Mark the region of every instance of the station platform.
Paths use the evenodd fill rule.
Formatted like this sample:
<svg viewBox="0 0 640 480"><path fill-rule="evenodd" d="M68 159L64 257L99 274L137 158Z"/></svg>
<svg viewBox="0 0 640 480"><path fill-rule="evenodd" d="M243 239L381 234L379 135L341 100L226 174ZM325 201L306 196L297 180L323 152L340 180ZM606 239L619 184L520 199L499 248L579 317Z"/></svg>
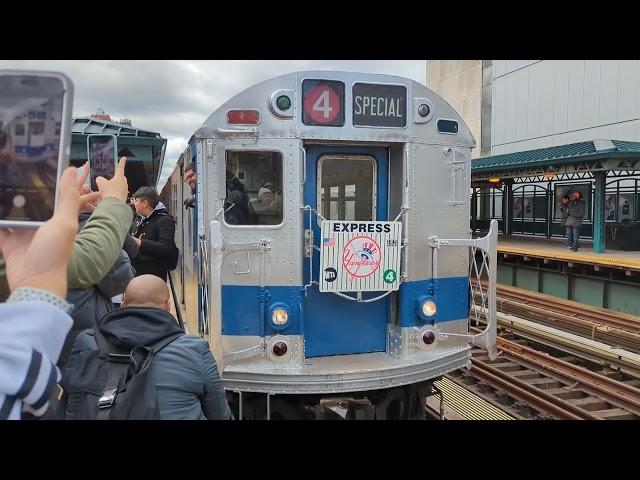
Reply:
<svg viewBox="0 0 640 480"><path fill-rule="evenodd" d="M640 271L640 251L631 251L609 250L601 254L592 252L592 243L589 239L580 240L581 247L576 253L561 246L565 239L552 238L517 236L505 237L499 236L497 249L500 257L505 258L509 256L527 257L533 259L541 259L545 261L558 261L567 263L586 264L632 271Z"/></svg>

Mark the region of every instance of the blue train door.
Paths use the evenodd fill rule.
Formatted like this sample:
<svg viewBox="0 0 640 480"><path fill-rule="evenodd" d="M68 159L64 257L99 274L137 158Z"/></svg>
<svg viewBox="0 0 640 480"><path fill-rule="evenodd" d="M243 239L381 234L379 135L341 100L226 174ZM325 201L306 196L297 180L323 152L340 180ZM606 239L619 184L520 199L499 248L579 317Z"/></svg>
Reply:
<svg viewBox="0 0 640 480"><path fill-rule="evenodd" d="M388 220L388 149L383 147L343 147L314 145L306 147L306 176L304 196L306 204L314 208L327 220ZM332 293L320 293L317 284L307 289L304 324L305 346L305 357L312 357L385 351L389 310L389 296L369 304L344 299ZM321 248L322 244L320 222L315 214L311 213L314 244ZM319 252L315 247L312 251L313 271L313 280L319 281ZM304 273L305 285L310 282L309 258L304 257ZM305 212L304 229L309 229L309 213ZM364 299L378 296L378 292L363 293Z"/></svg>

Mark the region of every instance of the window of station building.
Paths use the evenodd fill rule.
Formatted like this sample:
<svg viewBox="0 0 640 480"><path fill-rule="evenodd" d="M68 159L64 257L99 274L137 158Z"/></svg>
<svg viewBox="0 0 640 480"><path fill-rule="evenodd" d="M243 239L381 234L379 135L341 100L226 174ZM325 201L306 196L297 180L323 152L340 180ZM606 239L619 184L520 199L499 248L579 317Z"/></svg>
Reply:
<svg viewBox="0 0 640 480"><path fill-rule="evenodd" d="M280 152L266 151L226 151L226 196L224 204L224 219L226 224L233 225L280 225L283 221L283 157Z"/></svg>
<svg viewBox="0 0 640 480"><path fill-rule="evenodd" d="M375 162L371 157L363 156L328 155L321 157L319 164L318 208L322 216L329 220L343 220L366 221L375 220L375 181L376 177Z"/></svg>
<svg viewBox="0 0 640 480"><path fill-rule="evenodd" d="M618 201L618 221L622 222L627 221L633 221L635 218L635 210L634 199L635 195L631 193L624 194L620 194Z"/></svg>
<svg viewBox="0 0 640 480"><path fill-rule="evenodd" d="M538 185L523 185L513 189L513 203L512 208L514 221L524 221L545 222L547 217L548 191L547 189Z"/></svg>
<svg viewBox="0 0 640 480"><path fill-rule="evenodd" d="M637 214L636 209L638 202L638 188L640 185L640 179L631 178L620 179L609 182L606 187L604 211L605 221L610 222L627 222L636 221Z"/></svg>
<svg viewBox="0 0 640 480"><path fill-rule="evenodd" d="M482 220L487 220L495 218L500 219L502 218L502 211L504 194L502 190L497 188L480 188L476 190L476 218Z"/></svg>

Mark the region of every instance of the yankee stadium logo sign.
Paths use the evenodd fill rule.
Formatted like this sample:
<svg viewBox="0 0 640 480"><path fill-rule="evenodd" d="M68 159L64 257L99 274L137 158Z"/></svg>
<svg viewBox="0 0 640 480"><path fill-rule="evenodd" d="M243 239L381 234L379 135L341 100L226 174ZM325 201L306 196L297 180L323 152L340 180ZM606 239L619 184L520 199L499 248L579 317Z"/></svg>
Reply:
<svg viewBox="0 0 640 480"><path fill-rule="evenodd" d="M351 239L345 246L342 253L342 260L343 266L348 274L353 277L362 278L372 275L379 267L381 259L380 253L381 251L380 247L374 239L368 236L358 236Z"/></svg>

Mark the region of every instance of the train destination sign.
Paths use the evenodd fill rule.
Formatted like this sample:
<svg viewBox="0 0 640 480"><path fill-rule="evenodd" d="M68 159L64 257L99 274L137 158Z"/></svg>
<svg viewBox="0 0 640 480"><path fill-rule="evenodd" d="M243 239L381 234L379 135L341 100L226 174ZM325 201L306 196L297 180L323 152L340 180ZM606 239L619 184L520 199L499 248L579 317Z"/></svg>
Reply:
<svg viewBox="0 0 640 480"><path fill-rule="evenodd" d="M321 229L322 235L320 258L320 291L325 292L388 291L399 289L399 273L401 253L401 222L391 222L381 221L365 222L323 221Z"/></svg>
<svg viewBox="0 0 640 480"><path fill-rule="evenodd" d="M389 127L402 128L406 126L406 87L401 85L367 84L369 83L355 83L352 90L353 102L353 126Z"/></svg>

